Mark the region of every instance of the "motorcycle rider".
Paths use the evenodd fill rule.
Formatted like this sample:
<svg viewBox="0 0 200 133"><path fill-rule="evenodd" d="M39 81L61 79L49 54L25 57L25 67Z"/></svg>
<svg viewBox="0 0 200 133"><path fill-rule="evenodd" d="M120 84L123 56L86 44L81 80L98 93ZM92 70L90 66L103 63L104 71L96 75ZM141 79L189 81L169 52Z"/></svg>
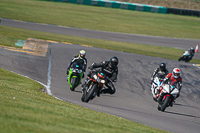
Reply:
<svg viewBox="0 0 200 133"><path fill-rule="evenodd" d="M188 58L190 59L188 60L191 60L195 53L195 51L193 47L192 46L189 50L188 48L188 51L190 54Z"/></svg>
<svg viewBox="0 0 200 133"><path fill-rule="evenodd" d="M79 50L79 55L74 56L74 57L68 65L67 72L66 73L68 76L70 68L72 64L72 63L76 62L80 62L83 66L83 70L85 73L87 66L87 59L85 58L86 54L86 51L85 50L81 50L80 52ZM84 78L84 74L83 72L83 77L81 78ZM68 80L68 77L67 78Z"/></svg>
<svg viewBox="0 0 200 133"><path fill-rule="evenodd" d="M180 91L182 87L182 77L180 76L181 72L182 71L178 68L174 68L171 74L170 72L165 78L162 83L163 84L167 83L173 86L179 90L179 94L172 100L174 101L171 101L170 105L171 107L173 106L173 102L176 101L174 100L180 96ZM162 102L161 101L163 97L163 93L159 94L157 94L155 98L156 98L158 102ZM162 91L161 89L160 91Z"/></svg>
<svg viewBox="0 0 200 133"><path fill-rule="evenodd" d="M102 71L106 73L107 77L111 80L113 82L111 82L109 82L109 81L105 84L107 88L103 89L102 91L97 93L98 98L99 97L101 93L105 93L114 94L116 90L113 84L114 83L111 83L114 82L118 81L117 80L118 70L118 66L119 60L116 56L112 56L114 57L111 57L109 61L105 61L98 63L94 63L89 67L88 68L88 69L93 70L95 68L101 68ZM88 74L88 80L91 76L92 72L91 70Z"/></svg>
<svg viewBox="0 0 200 133"><path fill-rule="evenodd" d="M157 76L161 78L163 78L168 74L168 70L166 68L166 64L162 62L163 63L160 63L159 67L155 69L153 75L152 73L151 81L151 85L153 83L155 75L156 76Z"/></svg>
<svg viewBox="0 0 200 133"><path fill-rule="evenodd" d="M188 52L189 54L188 59L187 57L185 61L188 62L192 59L195 53L195 50L192 46L191 48L185 51L184 53ZM181 61L180 57L178 60L179 61Z"/></svg>

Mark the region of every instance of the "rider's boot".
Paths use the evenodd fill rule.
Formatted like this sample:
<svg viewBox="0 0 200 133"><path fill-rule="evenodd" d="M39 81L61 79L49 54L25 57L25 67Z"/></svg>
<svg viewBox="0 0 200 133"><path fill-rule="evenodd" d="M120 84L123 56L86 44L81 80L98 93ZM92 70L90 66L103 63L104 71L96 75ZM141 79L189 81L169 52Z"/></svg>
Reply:
<svg viewBox="0 0 200 133"><path fill-rule="evenodd" d="M170 105L168 106L173 107L173 104L176 102L174 100L168 104Z"/></svg>
<svg viewBox="0 0 200 133"><path fill-rule="evenodd" d="M100 97L100 94L105 94L104 90L104 89L97 92L97 96Z"/></svg>
<svg viewBox="0 0 200 133"><path fill-rule="evenodd" d="M100 92L97 92L97 97L100 97Z"/></svg>
<svg viewBox="0 0 200 133"><path fill-rule="evenodd" d="M68 83L69 75L69 69L67 69L66 75L67 73L67 78L66 79Z"/></svg>
<svg viewBox="0 0 200 133"><path fill-rule="evenodd" d="M97 91L97 96L100 97L100 94L103 92L100 90Z"/></svg>
<svg viewBox="0 0 200 133"><path fill-rule="evenodd" d="M67 78L66 79L68 83L69 76L67 74Z"/></svg>

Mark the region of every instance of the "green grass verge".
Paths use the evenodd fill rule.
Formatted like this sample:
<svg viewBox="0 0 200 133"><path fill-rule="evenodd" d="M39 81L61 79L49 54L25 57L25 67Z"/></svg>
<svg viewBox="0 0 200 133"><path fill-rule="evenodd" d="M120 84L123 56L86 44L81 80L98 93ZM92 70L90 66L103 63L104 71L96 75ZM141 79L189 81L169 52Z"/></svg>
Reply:
<svg viewBox="0 0 200 133"><path fill-rule="evenodd" d="M0 68L0 102L1 106L0 111L0 132L5 133L25 133L29 132L36 133L104 133L158 133L156 132L163 133L165 132L154 128L153 128L115 116L93 111L80 106L59 100L40 91L39 90L44 87L36 82L27 78L23 77Z"/></svg>
<svg viewBox="0 0 200 133"><path fill-rule="evenodd" d="M72 4L68 3L56 2L49 2L41 0L0 0L0 17L15 19L19 20L35 22L42 23L46 23L86 29L91 29L105 31L109 31L127 33L141 34L157 36L175 37L182 38L189 38L200 39L200 18L198 17L183 16L175 15L170 15L155 13L151 13L119 9L100 7Z"/></svg>
<svg viewBox="0 0 200 133"><path fill-rule="evenodd" d="M75 44L81 44L88 45L101 48L113 50L139 54L150 56L159 57L168 59L177 60L184 51L184 50L174 48L164 47L155 46L139 44L120 42L110 41L104 40L87 38L71 36L56 34L49 33L36 31L23 29L10 27L0 25L0 39L1 37L0 45L10 46L13 47L17 47L14 45L17 40L26 40L28 37L40 39L57 41L62 42L67 42ZM194 63L200 63L200 60L194 59L193 59L189 62Z"/></svg>

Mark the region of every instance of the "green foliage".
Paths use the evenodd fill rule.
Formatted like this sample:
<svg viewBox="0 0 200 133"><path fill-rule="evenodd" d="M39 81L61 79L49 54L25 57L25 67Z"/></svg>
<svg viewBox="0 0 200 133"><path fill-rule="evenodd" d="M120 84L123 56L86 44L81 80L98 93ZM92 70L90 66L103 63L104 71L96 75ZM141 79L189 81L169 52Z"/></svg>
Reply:
<svg viewBox="0 0 200 133"><path fill-rule="evenodd" d="M86 108L59 100L53 97L39 91L43 87L39 84L27 78L17 75L6 70L0 68L0 102L1 106L0 111L0 132L7 133L25 133L29 132L38 133L54 133L58 132L67 133L86 133L90 132L99 133L105 132L106 133L132 133L136 132L146 133L153 132L153 133L160 132L165 132L154 128L153 128L134 122L132 122L122 118L98 112L96 112Z"/></svg>
<svg viewBox="0 0 200 133"><path fill-rule="evenodd" d="M119 32L126 33L141 34L157 36L175 37L182 38L191 38L200 39L200 19L197 17L184 16L174 15L170 15L155 13L151 13L119 9L100 7L81 5L67 3L46 1L30 0L1 0L0 9L0 16L2 17L33 22L53 24L58 25L88 29L107 31Z"/></svg>

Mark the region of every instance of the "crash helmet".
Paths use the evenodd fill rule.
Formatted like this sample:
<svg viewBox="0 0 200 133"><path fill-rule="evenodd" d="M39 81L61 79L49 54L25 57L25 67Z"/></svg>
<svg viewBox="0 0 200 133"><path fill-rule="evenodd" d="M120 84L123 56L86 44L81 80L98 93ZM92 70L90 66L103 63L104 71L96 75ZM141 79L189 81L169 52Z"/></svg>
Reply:
<svg viewBox="0 0 200 133"><path fill-rule="evenodd" d="M194 48L192 47L189 49L193 52L195 52Z"/></svg>
<svg viewBox="0 0 200 133"><path fill-rule="evenodd" d="M164 63L160 63L159 67L161 71L164 71L166 68L166 64Z"/></svg>
<svg viewBox="0 0 200 133"><path fill-rule="evenodd" d="M176 78L176 79L180 77L181 71L179 68L174 68L172 73L174 78Z"/></svg>
<svg viewBox="0 0 200 133"><path fill-rule="evenodd" d="M80 52L79 50L79 57L80 59L85 58L86 54L86 51L85 50L81 50Z"/></svg>
<svg viewBox="0 0 200 133"><path fill-rule="evenodd" d="M119 59L115 56L114 56L110 58L109 66L112 68L118 67L117 66L119 62Z"/></svg>

